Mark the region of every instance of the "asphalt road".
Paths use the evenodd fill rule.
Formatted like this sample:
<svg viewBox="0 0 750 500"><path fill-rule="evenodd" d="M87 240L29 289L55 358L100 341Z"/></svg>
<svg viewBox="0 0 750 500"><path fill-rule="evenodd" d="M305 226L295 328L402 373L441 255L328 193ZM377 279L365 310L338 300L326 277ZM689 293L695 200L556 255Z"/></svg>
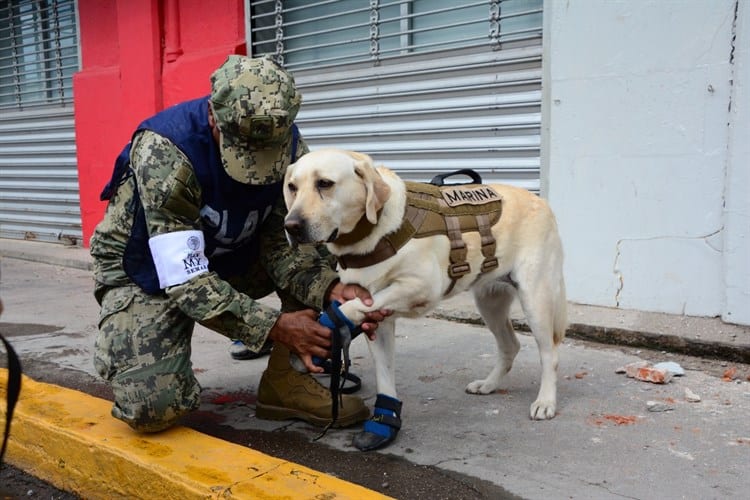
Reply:
<svg viewBox="0 0 750 500"><path fill-rule="evenodd" d="M195 329L193 367L204 389L201 409L184 420L185 426L317 469L400 499L576 498L581 499L636 498L744 498L750 486L747 465L750 461L750 426L746 423L750 402L750 368L746 365L566 340L560 351L558 414L552 421L535 422L528 419L528 408L537 393L539 378L538 356L532 337L520 335L522 347L505 389L488 396L468 395L463 390L469 381L485 376L491 366L495 348L491 335L482 327L429 318L399 323L397 369L400 396L404 401L404 425L397 441L383 451L360 454L349 444L356 429L333 430L316 442L317 430L301 422L269 422L254 418L255 391L266 360L234 361L228 355L229 340L202 328ZM0 326L21 356L27 374L40 381L52 382L110 399L109 389L94 375L91 350L96 329L97 308L91 295L91 276L85 271L4 258L0 265L0 291L6 310L0 320ZM664 386L637 381L614 371L619 367L642 359L679 361L687 373ZM353 344L354 371L363 377L364 385L360 394L371 405L375 394L372 366L364 339ZM685 388L702 396L699 404L685 401ZM659 403L666 411L649 411L649 401ZM735 369L729 382L721 377Z"/></svg>

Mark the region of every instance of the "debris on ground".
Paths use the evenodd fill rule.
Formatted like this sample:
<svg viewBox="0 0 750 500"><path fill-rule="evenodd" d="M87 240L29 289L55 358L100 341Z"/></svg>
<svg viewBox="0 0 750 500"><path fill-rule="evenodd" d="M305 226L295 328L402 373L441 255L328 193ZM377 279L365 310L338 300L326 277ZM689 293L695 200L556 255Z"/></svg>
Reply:
<svg viewBox="0 0 750 500"><path fill-rule="evenodd" d="M658 369L646 361L638 361L617 369L615 373L625 373L630 378L634 378L638 380L659 384L668 384L674 375L674 373L666 369Z"/></svg>
<svg viewBox="0 0 750 500"><path fill-rule="evenodd" d="M687 402L696 403L701 401L701 397L697 394L693 392L690 388L685 388L684 392L685 396L685 399Z"/></svg>
<svg viewBox="0 0 750 500"><path fill-rule="evenodd" d="M638 416L630 415L605 414L601 415L593 415L589 418L589 422L595 425L600 426L604 425L608 422L614 423L616 426L634 424L637 420Z"/></svg>
<svg viewBox="0 0 750 500"><path fill-rule="evenodd" d="M722 378L723 381L729 382L733 381L736 377L737 373L737 368L735 367L731 367L724 371Z"/></svg>
<svg viewBox="0 0 750 500"><path fill-rule="evenodd" d="M666 370L670 372L675 376L685 376L685 371L683 367L677 363L673 361L668 361L666 362L662 362L658 363L653 366L656 369L662 370Z"/></svg>
<svg viewBox="0 0 750 500"><path fill-rule="evenodd" d="M646 405L649 412L662 412L671 411L675 408L669 404L665 402L653 401L647 401Z"/></svg>
<svg viewBox="0 0 750 500"><path fill-rule="evenodd" d="M648 361L640 361L638 362L634 362L620 367L615 370L615 373L619 374L623 374L627 373L628 368L632 369L651 366Z"/></svg>

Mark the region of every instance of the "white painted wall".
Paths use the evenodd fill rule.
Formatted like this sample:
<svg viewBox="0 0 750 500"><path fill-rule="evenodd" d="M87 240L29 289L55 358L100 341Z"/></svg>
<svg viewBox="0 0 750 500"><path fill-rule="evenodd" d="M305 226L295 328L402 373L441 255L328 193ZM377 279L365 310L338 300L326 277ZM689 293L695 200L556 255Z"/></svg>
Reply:
<svg viewBox="0 0 750 500"><path fill-rule="evenodd" d="M728 321L750 325L750 59L750 3L746 0L739 0L736 27L735 49L733 55L734 69L729 126L728 163L725 215L725 260L724 277L726 289L726 302L722 317Z"/></svg>
<svg viewBox="0 0 750 500"><path fill-rule="evenodd" d="M566 252L565 272L569 299L575 302L632 309L705 316L723 315L726 320L750 323L738 310L749 310L748 176L747 51L734 50L735 64L729 62L735 18L735 0L545 0L544 9L545 25L542 194L548 198L556 212ZM745 107L729 112L730 99ZM746 17L746 2L740 0L742 15ZM745 58L740 76L738 58Z"/></svg>

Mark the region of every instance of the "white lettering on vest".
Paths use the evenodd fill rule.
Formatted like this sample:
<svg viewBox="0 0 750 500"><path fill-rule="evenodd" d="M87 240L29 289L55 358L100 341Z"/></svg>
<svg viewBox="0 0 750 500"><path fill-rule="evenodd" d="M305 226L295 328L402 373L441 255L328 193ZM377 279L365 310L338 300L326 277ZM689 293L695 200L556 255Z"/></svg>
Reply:
<svg viewBox="0 0 750 500"><path fill-rule="evenodd" d="M492 187L483 185L474 185L472 186L457 186L445 187L441 191L444 200L448 206L452 207L469 204L470 205L481 205L495 201L500 201L500 196Z"/></svg>

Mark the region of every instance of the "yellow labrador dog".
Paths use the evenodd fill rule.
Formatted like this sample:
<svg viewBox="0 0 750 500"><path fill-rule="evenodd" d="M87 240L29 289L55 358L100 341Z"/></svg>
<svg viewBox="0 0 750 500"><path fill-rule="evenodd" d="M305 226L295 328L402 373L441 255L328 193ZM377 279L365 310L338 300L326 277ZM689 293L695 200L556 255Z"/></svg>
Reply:
<svg viewBox="0 0 750 500"><path fill-rule="evenodd" d="M499 352L494 368L486 377L469 383L465 391L471 394L489 394L500 388L520 347L508 315L513 299L518 297L540 352L541 372L540 390L530 409L531 419L550 419L555 416L558 355L557 346L563 339L567 325L566 298L562 269L563 255L554 215L545 201L526 190L505 185L470 185L447 196L460 206L479 204L488 199L495 202L493 213L483 215L476 228L462 229L449 222L446 232L435 231L419 237L406 236L406 241L395 242L388 237L404 233L405 219L411 213L410 228L420 225L409 198L415 183L408 183L383 166L375 167L370 157L364 154L336 149L323 149L306 154L288 168L285 179L284 196L288 211L284 226L291 244L327 243L327 247L339 260L339 271L342 282L361 284L373 294L374 304L368 308L360 300L348 301L339 310L356 325L361 323L367 310L390 309L395 313L379 325L376 341L367 343L375 362L378 394L373 417L353 442L361 450L377 449L394 440L401 424L395 377L395 319L400 316L413 317L424 315L446 297L471 289L479 312L495 338Z"/></svg>

